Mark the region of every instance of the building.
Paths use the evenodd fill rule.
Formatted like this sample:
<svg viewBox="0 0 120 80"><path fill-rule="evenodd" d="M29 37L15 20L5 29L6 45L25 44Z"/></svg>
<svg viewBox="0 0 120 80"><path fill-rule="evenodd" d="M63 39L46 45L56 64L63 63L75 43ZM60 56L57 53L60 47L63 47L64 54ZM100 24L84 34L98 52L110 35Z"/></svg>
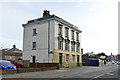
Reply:
<svg viewBox="0 0 120 80"><path fill-rule="evenodd" d="M4 49L3 48L0 52L2 52L2 59L11 60L21 60L22 58L22 50L18 50L20 49L16 48L16 45L13 45L13 48L8 49L10 48Z"/></svg>
<svg viewBox="0 0 120 80"><path fill-rule="evenodd" d="M23 46L23 59L26 60L31 60L29 61L35 63L36 61L41 63L44 62L49 62L60 63L60 65L65 67L70 66L75 66L80 64L82 60L81 47L81 33L82 31L78 29L79 28L75 26L59 17L55 15L50 15L50 12L46 10L44 10L43 17L41 18L36 19L28 21L27 23L22 25L24 29Z"/></svg>

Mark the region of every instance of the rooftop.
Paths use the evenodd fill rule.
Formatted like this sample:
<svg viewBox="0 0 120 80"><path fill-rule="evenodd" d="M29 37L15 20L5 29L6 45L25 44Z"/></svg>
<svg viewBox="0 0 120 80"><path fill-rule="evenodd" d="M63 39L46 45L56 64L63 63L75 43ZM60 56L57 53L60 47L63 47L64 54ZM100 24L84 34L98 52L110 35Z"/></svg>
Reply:
<svg viewBox="0 0 120 80"><path fill-rule="evenodd" d="M48 15L44 15L45 13L44 14L43 12L43 17L31 20L30 20L25 24L21 25L23 26L37 22L50 19L54 19L61 22L61 23L65 24L70 27L76 30L81 33L82 31L78 29L79 28L70 23L59 17L53 14L54 15L46 14Z"/></svg>

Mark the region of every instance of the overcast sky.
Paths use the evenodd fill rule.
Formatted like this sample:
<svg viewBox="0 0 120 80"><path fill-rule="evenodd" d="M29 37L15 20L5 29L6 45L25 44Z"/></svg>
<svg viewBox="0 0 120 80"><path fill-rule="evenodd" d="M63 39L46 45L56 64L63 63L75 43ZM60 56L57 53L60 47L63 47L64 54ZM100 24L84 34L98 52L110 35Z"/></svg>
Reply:
<svg viewBox="0 0 120 80"><path fill-rule="evenodd" d="M81 30L82 30L81 37L81 47L83 48L84 52L84 53L93 51L96 54L102 52L107 53L105 54L110 55L112 51L113 54L118 54L118 1L116 0L73 0L75 1L71 0L69 2L64 0L58 1L58 2L54 0L48 2L47 0L43 1L33 0L8 0L3 0L5 1L0 1L0 47L5 48L11 48L14 43L17 47L17 48L22 49L23 45L23 29L22 24L26 23L29 20L38 18L42 17L43 11L44 10L50 10L50 15L54 14L62 18L67 21L76 26Z"/></svg>

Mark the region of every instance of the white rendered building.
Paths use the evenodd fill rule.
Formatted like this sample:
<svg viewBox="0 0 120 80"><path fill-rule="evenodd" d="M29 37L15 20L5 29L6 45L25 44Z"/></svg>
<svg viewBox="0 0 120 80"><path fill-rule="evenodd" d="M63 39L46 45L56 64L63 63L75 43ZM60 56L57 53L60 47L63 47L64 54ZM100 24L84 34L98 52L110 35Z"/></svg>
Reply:
<svg viewBox="0 0 120 80"><path fill-rule="evenodd" d="M26 60L31 60L29 61L35 63L36 61L41 63L44 62L51 62L60 63L61 66L67 66L68 62L69 63L76 65L76 63L81 63L82 59L81 48L81 35L80 35L82 31L78 29L79 28L75 26L59 17L54 15L50 15L49 12L50 11L44 10L43 17L41 18L36 19L28 21L27 23L22 25L24 27L23 44L23 59Z"/></svg>

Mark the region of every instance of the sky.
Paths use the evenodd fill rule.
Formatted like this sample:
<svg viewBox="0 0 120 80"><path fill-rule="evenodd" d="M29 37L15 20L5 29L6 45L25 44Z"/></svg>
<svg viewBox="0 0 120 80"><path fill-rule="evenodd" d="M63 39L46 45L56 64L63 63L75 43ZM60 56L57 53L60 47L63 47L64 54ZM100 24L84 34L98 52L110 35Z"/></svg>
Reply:
<svg viewBox="0 0 120 80"><path fill-rule="evenodd" d="M72 24L76 26L81 30L82 30L81 37L81 46L83 49L84 53L91 52L91 51L95 53L96 54L103 52L108 55L112 54L111 53L115 55L118 54L118 1L120 0L71 0L67 1L63 0L58 1L56 0L43 0L45 1L39 0L1 0L0 3L0 45L1 49L8 48L13 48L11 47L15 44L17 48L22 49L23 47L23 29L22 24L28 23L26 22L29 20L30 20L42 17L43 11L44 10L49 10L51 15L54 14L58 16Z"/></svg>

